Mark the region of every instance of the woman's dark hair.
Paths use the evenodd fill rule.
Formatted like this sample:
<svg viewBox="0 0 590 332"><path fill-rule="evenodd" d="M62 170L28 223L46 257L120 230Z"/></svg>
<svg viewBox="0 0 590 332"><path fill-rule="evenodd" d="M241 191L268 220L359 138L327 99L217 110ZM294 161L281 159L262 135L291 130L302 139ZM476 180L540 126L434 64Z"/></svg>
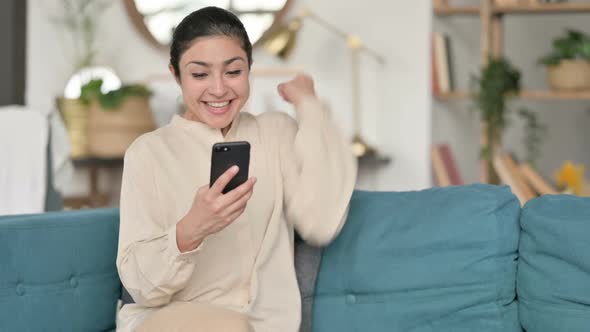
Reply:
<svg viewBox="0 0 590 332"><path fill-rule="evenodd" d="M246 52L249 67L252 63L252 46L243 24L236 15L224 9L211 6L197 10L186 16L174 30L170 50L170 63L173 67L178 78L180 74L179 67L180 57L192 44L197 38L203 37L223 35L237 39L240 43L241 48Z"/></svg>

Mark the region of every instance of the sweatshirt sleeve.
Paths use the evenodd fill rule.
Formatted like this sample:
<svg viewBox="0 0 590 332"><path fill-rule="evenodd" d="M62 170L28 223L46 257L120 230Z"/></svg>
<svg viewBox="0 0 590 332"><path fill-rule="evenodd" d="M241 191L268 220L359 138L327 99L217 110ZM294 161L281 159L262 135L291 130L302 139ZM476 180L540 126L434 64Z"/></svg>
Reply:
<svg viewBox="0 0 590 332"><path fill-rule="evenodd" d="M158 191L154 179L153 164L154 160L146 146L140 142L135 142L128 150L125 155L121 190L120 213L120 225L117 267L121 281L136 303L148 307L159 306L169 303L173 295L185 287L195 268L192 256L197 254L200 247L190 252L180 253L176 241L176 221L169 223L164 220L161 203L158 198Z"/></svg>
<svg viewBox="0 0 590 332"><path fill-rule="evenodd" d="M331 118L327 108L316 98L306 98L297 107L297 121L287 116L283 125L279 152L284 186L284 199L287 220L292 223L302 238L311 244L326 245L338 234L346 219L350 200L356 181L357 163L352 153L349 142L344 138L336 124Z"/></svg>

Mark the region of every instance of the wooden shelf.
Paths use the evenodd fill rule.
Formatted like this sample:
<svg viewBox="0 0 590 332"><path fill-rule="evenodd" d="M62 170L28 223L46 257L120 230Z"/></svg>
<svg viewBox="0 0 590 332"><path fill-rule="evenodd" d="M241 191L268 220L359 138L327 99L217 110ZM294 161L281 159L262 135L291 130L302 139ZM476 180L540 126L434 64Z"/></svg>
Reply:
<svg viewBox="0 0 590 332"><path fill-rule="evenodd" d="M478 6L435 6L434 9L435 14L442 16L457 15L478 15L480 10Z"/></svg>
<svg viewBox="0 0 590 332"><path fill-rule="evenodd" d="M458 101L467 99L469 95L468 92L462 91L453 91L451 92L445 93L441 93L437 95L433 96L436 100L445 102L446 101Z"/></svg>
<svg viewBox="0 0 590 332"><path fill-rule="evenodd" d="M590 2L588 3L562 3L546 4L530 5L508 6L494 6L492 10L494 14L531 14L554 13L577 13L590 12ZM444 16L457 15L479 15L481 9L477 6L435 6L434 11L436 15Z"/></svg>
<svg viewBox="0 0 590 332"><path fill-rule="evenodd" d="M557 91L545 90L547 91L539 90L526 90L521 92L520 98L530 100L590 100L590 90L586 91Z"/></svg>
<svg viewBox="0 0 590 332"><path fill-rule="evenodd" d="M563 91L541 90L523 90L518 97L518 98L526 100L542 100L549 101L553 100L557 101L562 100L590 100L590 90L586 91ZM455 91L446 93L435 96L436 99L443 102L448 101L459 101L468 99L469 93L465 91Z"/></svg>
<svg viewBox="0 0 590 332"><path fill-rule="evenodd" d="M506 14L513 13L532 14L539 13L571 13L590 12L590 3L555 3L551 4L525 5L519 6L499 7L495 7L493 10L494 12L499 14L506 13Z"/></svg>

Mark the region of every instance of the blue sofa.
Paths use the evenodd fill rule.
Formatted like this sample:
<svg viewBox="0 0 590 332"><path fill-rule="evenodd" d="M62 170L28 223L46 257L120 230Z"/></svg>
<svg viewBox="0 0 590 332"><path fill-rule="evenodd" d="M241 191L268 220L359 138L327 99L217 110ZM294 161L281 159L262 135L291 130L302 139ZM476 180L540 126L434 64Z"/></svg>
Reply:
<svg viewBox="0 0 590 332"><path fill-rule="evenodd" d="M312 291L305 297L313 300L312 328L313 332L334 331L508 331L547 332L561 331L590 332L590 199L564 195L546 196L530 201L522 209L514 195L504 186L470 185L461 187L437 188L414 192L354 192L349 218L340 235L327 248L311 250L322 257ZM109 331L115 328L116 306L122 291L115 265L118 230L118 211L114 209L51 213L0 218L0 331Z"/></svg>

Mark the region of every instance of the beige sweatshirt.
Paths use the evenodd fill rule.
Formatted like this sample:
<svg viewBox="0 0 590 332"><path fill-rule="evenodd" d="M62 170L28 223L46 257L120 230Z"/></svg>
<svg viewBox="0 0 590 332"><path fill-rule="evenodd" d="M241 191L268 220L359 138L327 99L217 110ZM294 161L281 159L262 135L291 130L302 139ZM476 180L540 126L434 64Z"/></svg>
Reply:
<svg viewBox="0 0 590 332"><path fill-rule="evenodd" d="M256 332L296 332L300 322L300 297L293 262L294 227L307 242L325 244L335 237L344 222L356 178L356 162L347 143L331 119L329 113L319 100L307 97L297 108L297 122L284 113L269 112L256 116L243 112L236 118L226 136L204 124L175 116L169 125L142 136L134 142L125 155L120 207L121 213L117 266L122 282L137 303L123 306L118 319L118 331L131 331L156 309L173 301L191 301L217 305L247 314ZM258 181L245 211L238 219L218 233L207 237L197 249L181 254L176 243L175 224L189 211L198 188L209 182L212 145L217 142L245 140L251 143L250 176L256 176Z"/></svg>

